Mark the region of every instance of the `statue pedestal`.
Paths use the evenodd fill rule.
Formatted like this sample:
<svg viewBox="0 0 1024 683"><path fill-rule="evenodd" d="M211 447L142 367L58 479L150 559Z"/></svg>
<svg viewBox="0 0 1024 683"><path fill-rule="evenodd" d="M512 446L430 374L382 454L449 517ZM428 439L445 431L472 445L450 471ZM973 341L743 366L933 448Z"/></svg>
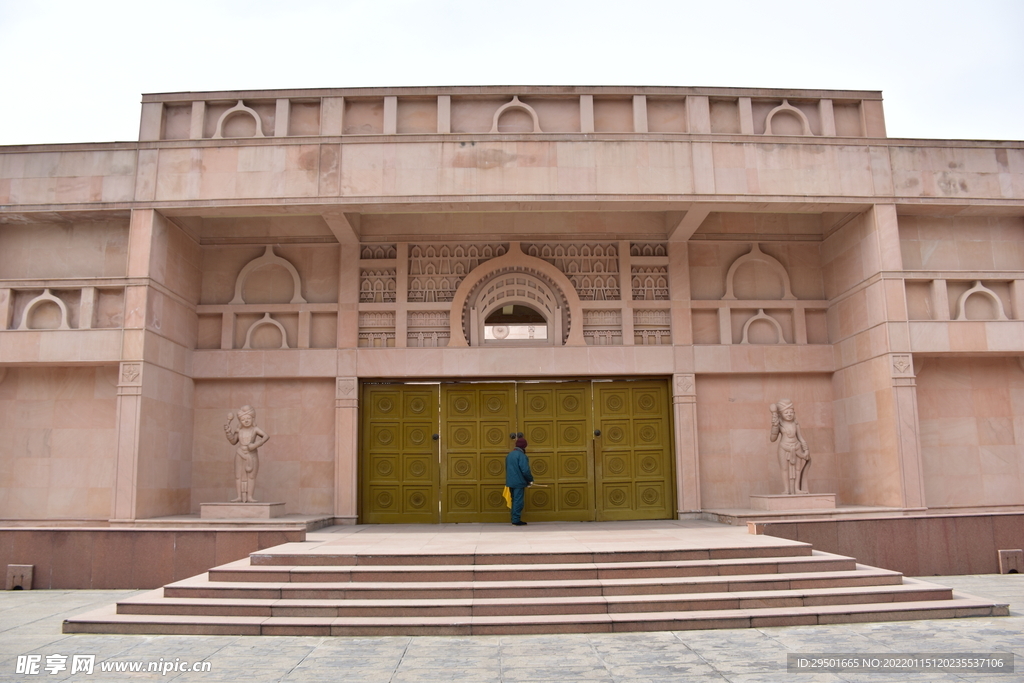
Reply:
<svg viewBox="0 0 1024 683"><path fill-rule="evenodd" d="M285 503L281 502L233 503L202 503L200 519L267 519L285 516Z"/></svg>
<svg viewBox="0 0 1024 683"><path fill-rule="evenodd" d="M836 508L835 494L820 493L822 494L762 495L750 495L750 507L755 510L778 511L824 509L832 509Z"/></svg>

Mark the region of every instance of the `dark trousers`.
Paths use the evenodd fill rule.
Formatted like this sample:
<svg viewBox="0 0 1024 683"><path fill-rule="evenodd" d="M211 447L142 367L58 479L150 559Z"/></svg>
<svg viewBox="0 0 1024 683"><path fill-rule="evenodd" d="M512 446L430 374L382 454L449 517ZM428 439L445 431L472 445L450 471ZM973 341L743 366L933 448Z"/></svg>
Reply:
<svg viewBox="0 0 1024 683"><path fill-rule="evenodd" d="M514 523L521 521L521 515L523 511L525 502L525 488L519 487L510 487L510 492L512 500L511 511L511 522Z"/></svg>

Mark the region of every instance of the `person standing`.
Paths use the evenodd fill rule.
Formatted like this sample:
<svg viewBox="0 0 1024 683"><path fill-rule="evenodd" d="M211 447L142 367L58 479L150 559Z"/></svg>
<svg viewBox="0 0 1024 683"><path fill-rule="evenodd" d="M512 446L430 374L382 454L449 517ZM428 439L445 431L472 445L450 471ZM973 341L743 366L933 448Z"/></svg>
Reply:
<svg viewBox="0 0 1024 683"><path fill-rule="evenodd" d="M525 438L519 437L515 443L515 448L507 454L505 463L506 475L506 486L510 489L511 499L511 523L516 526L522 526L528 524L520 519L525 501L525 490L534 480L525 450L528 444Z"/></svg>

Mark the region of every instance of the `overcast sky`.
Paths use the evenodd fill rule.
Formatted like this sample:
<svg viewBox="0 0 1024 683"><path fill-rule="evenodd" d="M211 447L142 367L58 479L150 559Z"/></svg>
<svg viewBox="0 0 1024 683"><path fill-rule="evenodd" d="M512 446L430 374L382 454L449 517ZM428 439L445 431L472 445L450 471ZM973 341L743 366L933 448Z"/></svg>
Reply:
<svg viewBox="0 0 1024 683"><path fill-rule="evenodd" d="M1024 0L844 0L672 0L293 0L207 1L0 0L0 145L137 139L141 93L321 87L438 85L650 85L883 90L889 137L1024 140Z"/></svg>

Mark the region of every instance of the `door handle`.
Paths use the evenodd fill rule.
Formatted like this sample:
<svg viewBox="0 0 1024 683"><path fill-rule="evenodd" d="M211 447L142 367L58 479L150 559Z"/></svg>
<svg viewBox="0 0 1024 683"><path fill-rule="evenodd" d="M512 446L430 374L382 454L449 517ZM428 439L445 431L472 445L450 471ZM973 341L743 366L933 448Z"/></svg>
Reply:
<svg viewBox="0 0 1024 683"><path fill-rule="evenodd" d="M601 430L597 429L595 429L593 433L594 437L600 437L602 433Z"/></svg>

